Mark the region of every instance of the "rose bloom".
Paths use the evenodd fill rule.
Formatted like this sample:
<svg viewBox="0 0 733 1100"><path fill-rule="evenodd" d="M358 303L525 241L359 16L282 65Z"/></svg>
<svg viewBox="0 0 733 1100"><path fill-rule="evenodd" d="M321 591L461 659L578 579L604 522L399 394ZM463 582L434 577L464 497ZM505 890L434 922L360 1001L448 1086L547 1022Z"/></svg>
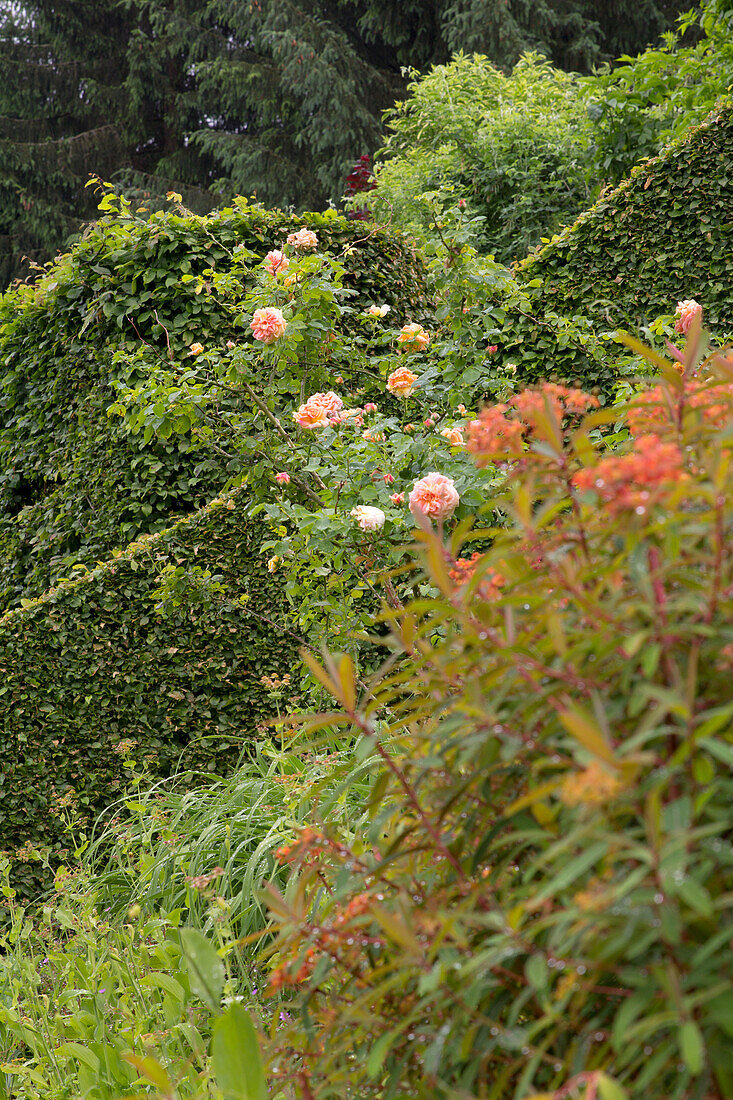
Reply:
<svg viewBox="0 0 733 1100"><path fill-rule="evenodd" d="M306 228L302 228L296 232L289 234L286 242L298 251L306 251L315 249L318 245L318 239L316 233Z"/></svg>
<svg viewBox="0 0 733 1100"><path fill-rule="evenodd" d="M364 407L364 413L370 413L377 412L377 405L372 402L367 402Z"/></svg>
<svg viewBox="0 0 733 1100"><path fill-rule="evenodd" d="M380 305L372 304L367 309L366 313L374 317L384 317L387 313L391 311L391 306L384 304Z"/></svg>
<svg viewBox="0 0 733 1100"><path fill-rule="evenodd" d="M409 351L416 351L424 349L430 341L430 336L419 323L412 323L403 326L398 337L398 343L402 346L402 350Z"/></svg>
<svg viewBox="0 0 733 1100"><path fill-rule="evenodd" d="M273 250L268 253L264 262L266 269L271 275L282 274L286 271L289 266L290 262L286 256L279 250Z"/></svg>
<svg viewBox="0 0 733 1100"><path fill-rule="evenodd" d="M267 565L268 570L271 574L275 572L281 560L280 556L275 555L268 560Z"/></svg>
<svg viewBox="0 0 733 1100"><path fill-rule="evenodd" d="M204 350L204 346L200 343L196 342L191 345L189 350L191 355L196 356L200 355Z"/></svg>
<svg viewBox="0 0 733 1100"><path fill-rule="evenodd" d="M386 386L389 392L396 394L402 397L407 398L413 391L418 376L407 367L401 366L391 373L387 379Z"/></svg>
<svg viewBox="0 0 733 1100"><path fill-rule="evenodd" d="M437 472L430 472L420 480L416 481L409 495L408 501L410 510L414 515L420 513L434 520L440 521L452 515L458 505L460 497L456 489L453 480Z"/></svg>
<svg viewBox="0 0 733 1100"><path fill-rule="evenodd" d="M283 335L287 326L281 310L275 307L265 307L255 311L250 324L254 338L267 344L272 343Z"/></svg>
<svg viewBox="0 0 733 1100"><path fill-rule="evenodd" d="M676 312L675 331L681 334L687 335L692 323L695 318L702 315L702 307L695 299L685 300L677 302Z"/></svg>
<svg viewBox="0 0 733 1100"><path fill-rule="evenodd" d="M279 472L275 475L275 479L278 484L289 484L291 479L289 474L286 472Z"/></svg>
<svg viewBox="0 0 733 1100"><path fill-rule="evenodd" d="M331 390L326 393L317 393L312 395L293 415L296 422L301 428L310 429L326 426L339 414L343 406L343 400Z"/></svg>
<svg viewBox="0 0 733 1100"><path fill-rule="evenodd" d="M405 496L403 492L397 492L390 495L390 499L394 505L400 505L404 503Z"/></svg>
<svg viewBox="0 0 733 1100"><path fill-rule="evenodd" d="M498 349L498 345L489 345L486 350L489 355L492 355L496 353Z"/></svg>
<svg viewBox="0 0 733 1100"><path fill-rule="evenodd" d="M386 518L385 514L379 507L365 506L357 506L349 513L363 531L375 531L381 529L384 525Z"/></svg>
<svg viewBox="0 0 733 1100"><path fill-rule="evenodd" d="M450 445L458 447L464 445L464 440L462 432L459 428L449 428L447 427L441 430L441 435L449 441Z"/></svg>

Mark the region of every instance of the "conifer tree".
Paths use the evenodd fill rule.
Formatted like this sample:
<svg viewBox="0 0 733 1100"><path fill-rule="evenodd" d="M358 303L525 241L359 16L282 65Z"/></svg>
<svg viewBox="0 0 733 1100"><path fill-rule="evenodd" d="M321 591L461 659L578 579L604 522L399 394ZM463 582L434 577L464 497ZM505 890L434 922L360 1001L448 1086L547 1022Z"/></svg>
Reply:
<svg viewBox="0 0 733 1100"><path fill-rule="evenodd" d="M154 201L170 189L181 191L188 205L202 212L238 193L256 196L267 205L319 208L341 197L346 173L357 157L381 145L381 113L405 92L404 66L421 70L445 61L457 50L485 52L496 65L509 68L525 48L539 49L563 67L585 70L602 56L640 47L655 38L684 0L249 0L0 0L0 66L9 76L0 85L0 286L21 269L21 255L40 261L52 254L94 209L94 195L83 187L93 172Z"/></svg>

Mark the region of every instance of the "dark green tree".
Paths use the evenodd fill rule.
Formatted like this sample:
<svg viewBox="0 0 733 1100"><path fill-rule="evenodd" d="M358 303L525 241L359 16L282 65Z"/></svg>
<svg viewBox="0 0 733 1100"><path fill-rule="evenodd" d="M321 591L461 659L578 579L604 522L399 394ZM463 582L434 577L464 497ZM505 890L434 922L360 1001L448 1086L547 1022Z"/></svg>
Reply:
<svg viewBox="0 0 733 1100"><path fill-rule="evenodd" d="M0 63L8 77L0 85L0 283L22 270L21 256L42 262L94 211L94 196L84 187L91 172L110 178L145 202L156 202L169 189L181 191L188 206L203 211L237 193L256 194L265 204L317 208L340 198L345 174L358 155L373 152L382 142L382 112L405 92L404 66L424 70L460 49L485 53L499 66L510 67L525 48L538 49L562 67L585 70L605 56L641 47L655 38L685 1L673 0L200 0L0 0Z"/></svg>

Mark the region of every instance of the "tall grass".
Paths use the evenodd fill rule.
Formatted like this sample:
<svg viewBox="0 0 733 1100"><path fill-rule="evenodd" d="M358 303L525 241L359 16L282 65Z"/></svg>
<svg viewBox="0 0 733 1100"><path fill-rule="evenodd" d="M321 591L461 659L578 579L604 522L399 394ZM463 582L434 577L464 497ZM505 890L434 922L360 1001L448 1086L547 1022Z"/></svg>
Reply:
<svg viewBox="0 0 733 1100"><path fill-rule="evenodd" d="M118 914L139 903L146 912L168 913L184 909L184 922L210 931L220 910L212 901L225 897L229 927L241 939L262 929L266 919L260 896L263 883L274 881L284 884L287 871L273 858L277 847L293 838L294 830L312 817L315 808L351 831L358 829L371 787L370 760L356 761L352 748L328 746L325 751L295 746L279 747L271 742L263 742L252 759L245 760L231 777L224 779L202 774L191 790L189 776L185 790L177 779L158 783L115 806L100 824L84 861L101 899ZM219 868L221 873L206 881Z"/></svg>

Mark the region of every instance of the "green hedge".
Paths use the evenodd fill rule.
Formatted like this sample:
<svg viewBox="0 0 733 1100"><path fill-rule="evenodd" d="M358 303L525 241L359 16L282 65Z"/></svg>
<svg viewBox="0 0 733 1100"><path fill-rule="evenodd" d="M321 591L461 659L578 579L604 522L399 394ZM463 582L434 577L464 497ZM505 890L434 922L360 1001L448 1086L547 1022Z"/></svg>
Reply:
<svg viewBox="0 0 733 1100"><path fill-rule="evenodd" d="M39 864L25 861L24 845L47 847L58 862L72 841L64 829L64 803L68 796L86 824L121 794L127 777L121 743L130 738L139 743L130 755L157 775L167 775L176 767L214 769L223 775L236 764L247 741L258 736L258 727L273 714L273 702L260 678L290 672L298 664L297 641L288 631L285 603L277 576L270 575L259 552L259 525L246 517L246 492L239 489L225 503L217 499L194 516L141 541L79 579L65 581L25 607L9 611L0 620L0 845L16 862L14 885L25 895L33 893L39 880ZM227 594L209 607L162 617L155 609L160 570L167 564L201 567L223 576Z"/></svg>
<svg viewBox="0 0 733 1100"><path fill-rule="evenodd" d="M397 315L424 316L428 308L425 266L410 244L399 233L348 221L334 213L293 216L243 205L203 217L173 213L157 214L148 220L107 215L89 229L83 239L34 287L19 286L0 299L0 608L16 606L22 598L37 596L78 562L93 563L143 532L158 530L207 502L238 469L214 450L194 449L189 438L143 444L105 414L114 397L110 384L113 354L121 348L133 356L142 339L166 354L166 332L175 356L186 354L191 342L218 343L242 338L242 328L233 333L229 316L214 295L195 293L194 285L181 283L182 273L202 274L209 267L225 273L239 244L262 257L296 227L306 224L317 231L322 247L339 255L349 248L345 261L359 308L375 300L393 303Z"/></svg>
<svg viewBox="0 0 733 1100"><path fill-rule="evenodd" d="M678 299L695 298L704 304L706 323L719 332L733 329L733 107L725 102L683 139L668 146L660 155L637 166L627 180L605 194L572 225L516 266L516 278L530 296L529 317L507 309L501 343L502 360L517 363L518 377L530 380L548 375L547 363L558 376L608 391L613 386L616 352L610 340L598 346L592 336L621 329L637 332L654 317L674 312ZM563 326L561 318L570 319L565 335L559 334ZM581 317L580 332L574 333L576 317Z"/></svg>

